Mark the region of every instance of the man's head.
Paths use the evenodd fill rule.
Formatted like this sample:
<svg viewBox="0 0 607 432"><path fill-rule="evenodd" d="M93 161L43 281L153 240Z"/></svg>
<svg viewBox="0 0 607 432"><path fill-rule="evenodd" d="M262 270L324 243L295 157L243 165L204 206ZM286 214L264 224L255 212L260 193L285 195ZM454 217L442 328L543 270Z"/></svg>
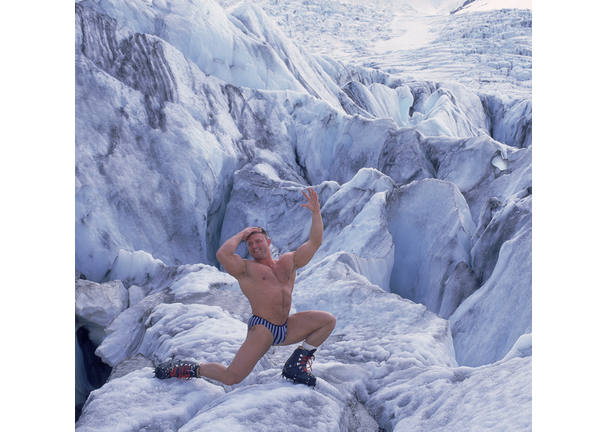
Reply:
<svg viewBox="0 0 607 432"><path fill-rule="evenodd" d="M257 231L250 234L245 241L248 241L249 238L255 234L259 234L260 233L264 235L266 239L270 239L269 238L268 234L264 228L260 227L258 227L260 231Z"/></svg>
<svg viewBox="0 0 607 432"><path fill-rule="evenodd" d="M249 253L254 259L259 260L263 260L263 259L271 256L270 246L271 242L265 229L260 227L258 231L252 233L247 237L245 241L247 245Z"/></svg>

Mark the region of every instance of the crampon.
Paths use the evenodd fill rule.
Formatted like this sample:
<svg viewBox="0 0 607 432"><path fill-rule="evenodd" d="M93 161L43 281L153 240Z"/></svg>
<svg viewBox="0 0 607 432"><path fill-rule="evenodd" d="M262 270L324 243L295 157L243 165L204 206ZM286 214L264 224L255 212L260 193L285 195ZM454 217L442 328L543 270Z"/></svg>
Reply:
<svg viewBox="0 0 607 432"><path fill-rule="evenodd" d="M180 360L176 361L170 360L172 361L167 361L159 365L155 370L155 377L159 379L166 379L173 378L189 380L197 377L197 373L199 365L191 362L183 362Z"/></svg>
<svg viewBox="0 0 607 432"><path fill-rule="evenodd" d="M311 372L312 370L311 365L314 358L314 352L317 350L305 350L301 348L297 348L286 362L282 371L282 377L293 381L297 383L305 384L311 387L315 387L316 383L316 377Z"/></svg>

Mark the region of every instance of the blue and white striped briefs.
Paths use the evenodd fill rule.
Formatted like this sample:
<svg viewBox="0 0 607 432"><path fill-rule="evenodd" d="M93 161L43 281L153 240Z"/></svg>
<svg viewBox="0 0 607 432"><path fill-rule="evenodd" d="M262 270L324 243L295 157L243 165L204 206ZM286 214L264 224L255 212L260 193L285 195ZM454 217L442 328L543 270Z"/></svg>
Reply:
<svg viewBox="0 0 607 432"><path fill-rule="evenodd" d="M252 315L248 322L248 329L250 330L253 326L258 325L263 325L270 330L274 338L272 345L277 345L281 343L286 339L287 331L287 323L280 326L275 325L260 317L255 315Z"/></svg>

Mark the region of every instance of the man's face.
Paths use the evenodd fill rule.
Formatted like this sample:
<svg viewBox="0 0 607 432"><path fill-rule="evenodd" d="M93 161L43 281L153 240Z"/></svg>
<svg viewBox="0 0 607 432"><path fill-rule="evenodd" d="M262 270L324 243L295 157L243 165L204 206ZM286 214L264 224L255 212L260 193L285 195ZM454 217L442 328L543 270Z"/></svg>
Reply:
<svg viewBox="0 0 607 432"><path fill-rule="evenodd" d="M270 240L261 233L253 233L248 237L246 241L249 253L254 259L260 260L266 258L268 255L271 256L270 245Z"/></svg>

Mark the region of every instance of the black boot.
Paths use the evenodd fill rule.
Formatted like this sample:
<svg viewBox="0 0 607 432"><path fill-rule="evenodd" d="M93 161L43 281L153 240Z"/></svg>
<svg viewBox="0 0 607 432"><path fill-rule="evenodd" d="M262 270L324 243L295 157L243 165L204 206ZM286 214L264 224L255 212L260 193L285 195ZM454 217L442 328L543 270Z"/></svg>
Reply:
<svg viewBox="0 0 607 432"><path fill-rule="evenodd" d="M159 379L164 379L173 378L184 379L188 380L197 377L197 372L199 365L194 363L184 362L180 361L168 361L163 363L155 369L155 377Z"/></svg>
<svg viewBox="0 0 607 432"><path fill-rule="evenodd" d="M314 359L314 353L317 349L311 350L305 350L302 348L297 348L286 362L282 371L282 376L295 382L305 384L309 386L314 387L316 383L316 377L310 373L312 360ZM308 369L308 363L310 366L310 372Z"/></svg>

